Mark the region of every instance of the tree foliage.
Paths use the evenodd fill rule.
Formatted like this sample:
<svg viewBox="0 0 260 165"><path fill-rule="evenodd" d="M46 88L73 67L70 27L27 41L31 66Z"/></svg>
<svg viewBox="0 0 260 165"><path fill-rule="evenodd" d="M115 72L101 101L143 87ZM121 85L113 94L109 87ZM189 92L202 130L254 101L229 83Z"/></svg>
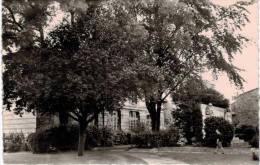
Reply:
<svg viewBox="0 0 260 165"><path fill-rule="evenodd" d="M194 78L188 79L181 84L172 94L173 101L177 104L190 104L194 103L201 104L208 104L210 103L215 106L223 108L228 108L229 106L229 100L227 99L220 93L213 88L209 87L207 87L206 83L208 82L204 81L199 77L200 78Z"/></svg>
<svg viewBox="0 0 260 165"><path fill-rule="evenodd" d="M198 104L181 104L178 109L174 110L172 113L174 121L174 125L181 130L184 136L187 140L188 145L189 144L192 144L192 142L202 142L202 127L203 123L202 118L202 114L200 108ZM195 138L195 141L193 141L193 138Z"/></svg>
<svg viewBox="0 0 260 165"><path fill-rule="evenodd" d="M43 42L47 45L40 47L36 46L29 48L21 48L16 52L7 54L4 58L5 65L4 80L4 87L5 91L4 100L8 110L14 101L16 106L13 110L18 114L22 114L24 110L29 112L34 111L42 113L51 112L51 113L60 112L65 113L78 122L80 127L79 156L84 148L86 126L94 119L95 114L105 110L116 110L120 108L124 102L131 88L131 72L127 72L131 64L132 58L135 54L132 50L138 47L138 42L132 42L138 40L139 35L135 33L135 26L131 25L131 21L126 22L125 20L129 20L126 13L114 3L108 5L106 4L89 6L88 10L83 13L73 20L73 24L66 21L50 32Z"/></svg>
<svg viewBox="0 0 260 165"><path fill-rule="evenodd" d="M239 74L239 69L232 64L232 60L235 54L241 50L243 45L248 39L243 36L238 32L248 21L247 16L247 12L244 6L249 4L239 2L229 7L224 7L216 5L207 0L195 1L186 0L170 1L146 0L148 1L135 1L130 4L130 8L134 10L137 22L142 25L144 42L143 45L143 53L139 57L136 68L138 75L139 85L141 94L145 99L147 108L151 116L152 126L153 130L160 130L160 117L161 107L164 101L185 79L193 77L206 70L212 71L216 75L221 72L226 73L230 80L237 86L242 87L243 79Z"/></svg>

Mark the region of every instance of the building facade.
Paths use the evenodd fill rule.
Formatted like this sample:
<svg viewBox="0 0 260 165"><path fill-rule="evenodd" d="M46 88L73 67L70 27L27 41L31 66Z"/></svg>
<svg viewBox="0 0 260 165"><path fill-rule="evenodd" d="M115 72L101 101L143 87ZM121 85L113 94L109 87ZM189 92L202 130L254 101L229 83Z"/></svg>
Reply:
<svg viewBox="0 0 260 165"><path fill-rule="evenodd" d="M98 117L98 126L102 127L103 125L114 130L114 131L118 131L122 130L123 131L128 132L142 124L147 125L145 126L150 127L151 119L148 110L147 110L144 102L142 101L135 103L127 101L124 106L120 111L104 112L104 118L102 112ZM34 115L31 113L25 113L21 118L19 115L15 115L13 112L3 111L3 132L8 134L9 133L18 133L22 132L26 134L32 133L38 130L45 129L57 126L60 124L58 115L51 115L47 114L41 115ZM163 109L161 112L161 124L160 129L165 129L165 115ZM69 123L77 123L69 118Z"/></svg>
<svg viewBox="0 0 260 165"><path fill-rule="evenodd" d="M258 125L259 107L259 89L257 88L243 93L237 96L234 101L231 105L231 108L234 113L233 116L234 123L237 125L249 125L256 126Z"/></svg>
<svg viewBox="0 0 260 165"><path fill-rule="evenodd" d="M144 101L139 101L135 103L127 101L124 106L120 111L104 112L104 118L102 112L98 117L98 126L102 127L103 125L110 128L115 131L119 131L130 132L141 124L146 126L147 128L151 128L151 121L149 113L145 105ZM3 133L18 133L22 132L28 134L37 131L35 130L46 129L52 127L58 126L60 124L58 115L48 115L46 114L42 116L37 115L35 116L30 113L23 114L23 117L13 114L13 112L8 112L4 111ZM201 109L203 121L208 117L215 116L222 117L231 122L232 122L231 113L226 110L227 109L217 107L210 105L201 104ZM174 122L172 115L172 111L177 108L171 101L171 99L167 99L166 103L164 103L162 109L160 117L161 117L161 122L160 129L165 129ZM69 119L69 123L75 123L77 122Z"/></svg>
<svg viewBox="0 0 260 165"><path fill-rule="evenodd" d="M231 123L232 123L232 112L228 111L228 109L224 108L222 108L214 106L211 104L205 105L207 104L201 104L200 107L202 115L203 122L206 118L213 116L217 117L221 117L223 118Z"/></svg>
<svg viewBox="0 0 260 165"><path fill-rule="evenodd" d="M2 115L3 117L3 133L7 133L5 134L12 133L21 133L21 132L25 134L29 134L36 131L36 117L31 113L25 113L21 118L20 116L15 114L11 111L3 111Z"/></svg>

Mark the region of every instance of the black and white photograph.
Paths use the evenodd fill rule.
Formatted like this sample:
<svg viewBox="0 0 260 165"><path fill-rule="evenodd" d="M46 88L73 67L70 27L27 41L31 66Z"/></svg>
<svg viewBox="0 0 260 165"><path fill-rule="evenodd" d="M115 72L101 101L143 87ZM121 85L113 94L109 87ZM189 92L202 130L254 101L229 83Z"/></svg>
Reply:
<svg viewBox="0 0 260 165"><path fill-rule="evenodd" d="M255 0L2 0L1 5L1 108L1 136L2 143L1 164L96 164L193 165L259 165L259 54L259 2Z"/></svg>

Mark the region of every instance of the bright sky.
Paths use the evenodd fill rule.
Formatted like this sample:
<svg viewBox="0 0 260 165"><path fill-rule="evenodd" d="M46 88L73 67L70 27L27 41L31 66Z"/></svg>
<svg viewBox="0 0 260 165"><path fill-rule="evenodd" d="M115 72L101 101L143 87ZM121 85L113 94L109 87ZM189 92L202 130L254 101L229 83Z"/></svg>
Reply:
<svg viewBox="0 0 260 165"><path fill-rule="evenodd" d="M244 91L238 90L237 90L235 86L230 83L227 77L228 76L223 75L218 77L218 80L214 80L211 74L209 73L204 74L203 77L204 78L208 80L212 83L215 84L215 89L219 91L220 93L224 94L225 97L231 100L231 97L244 92L258 87L258 45L257 47L258 41L258 7L256 2L255 4L248 7L247 9L250 13L249 17L250 23L244 28L242 32L245 36L251 40L243 49L242 53L236 55L234 61L234 65L244 70L245 71L241 72L241 76L245 79L244 87ZM226 6L231 4L237 1L238 0L211 0L217 4L224 5Z"/></svg>

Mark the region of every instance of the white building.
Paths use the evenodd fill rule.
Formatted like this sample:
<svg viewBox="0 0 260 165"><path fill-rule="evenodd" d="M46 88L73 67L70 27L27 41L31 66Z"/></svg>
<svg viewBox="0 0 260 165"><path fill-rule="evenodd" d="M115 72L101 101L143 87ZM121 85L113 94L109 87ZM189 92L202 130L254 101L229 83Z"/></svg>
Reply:
<svg viewBox="0 0 260 165"><path fill-rule="evenodd" d="M112 112L105 112L104 123L102 115L100 113L98 121L100 126L104 125L114 130L122 130L128 133L132 129L138 126L139 123L145 124L147 127L151 127L151 121L150 116L143 101L138 101L137 103L133 103L128 101L120 112L116 111ZM4 111L3 116L3 133L17 133L22 132L28 134L36 131L37 122L38 123L42 122L45 128L53 127L59 125L59 121L58 116L54 116L45 118L41 118L42 121L36 121L36 117L30 113L26 113L21 117L17 115L13 114L13 112ZM210 116L215 116L222 117L231 122L232 120L231 113L226 110L227 109L217 107L210 105L201 104L201 109L203 121ZM163 105L161 113L161 124L160 129L165 129L168 125L173 124L172 111L177 108L171 101L171 99L167 99L167 102Z"/></svg>

